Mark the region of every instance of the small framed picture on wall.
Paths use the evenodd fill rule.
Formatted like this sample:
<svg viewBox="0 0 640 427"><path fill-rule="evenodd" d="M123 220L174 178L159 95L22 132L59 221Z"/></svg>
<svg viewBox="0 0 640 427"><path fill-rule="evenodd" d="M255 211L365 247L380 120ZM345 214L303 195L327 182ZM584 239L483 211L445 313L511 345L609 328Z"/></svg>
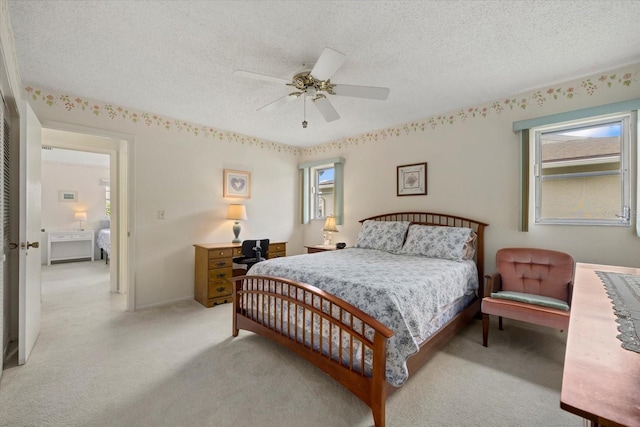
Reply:
<svg viewBox="0 0 640 427"><path fill-rule="evenodd" d="M238 198L251 198L251 174L250 172L225 169L223 175L223 197Z"/></svg>
<svg viewBox="0 0 640 427"><path fill-rule="evenodd" d="M427 194L427 162L421 163L397 166L397 196L423 195Z"/></svg>
<svg viewBox="0 0 640 427"><path fill-rule="evenodd" d="M60 190L58 192L58 198L59 202L77 202L78 200L78 192L76 191Z"/></svg>

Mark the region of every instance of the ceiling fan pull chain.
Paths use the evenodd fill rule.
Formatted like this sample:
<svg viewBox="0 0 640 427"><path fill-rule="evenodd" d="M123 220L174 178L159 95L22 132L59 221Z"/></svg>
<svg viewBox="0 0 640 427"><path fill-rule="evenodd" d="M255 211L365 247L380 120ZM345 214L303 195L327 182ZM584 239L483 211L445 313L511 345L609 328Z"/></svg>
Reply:
<svg viewBox="0 0 640 427"><path fill-rule="evenodd" d="M306 129L308 124L306 120L306 93L303 93L303 118L302 127Z"/></svg>

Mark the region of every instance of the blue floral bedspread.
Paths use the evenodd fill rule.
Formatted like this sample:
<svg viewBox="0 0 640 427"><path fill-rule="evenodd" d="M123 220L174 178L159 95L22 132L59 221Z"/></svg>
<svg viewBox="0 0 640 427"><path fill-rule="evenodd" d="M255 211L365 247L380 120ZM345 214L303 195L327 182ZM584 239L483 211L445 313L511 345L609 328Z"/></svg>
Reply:
<svg viewBox="0 0 640 427"><path fill-rule="evenodd" d="M251 269L248 275L265 275L290 279L313 285L352 304L393 330L396 334L388 341L386 374L388 383L400 387L408 378L406 361L409 356L418 352L420 343L424 342L443 322L441 312L450 310L456 302L474 295L478 287L477 269L474 261L455 261L397 254L371 249L350 248L341 250L277 258L256 264ZM434 328L434 321L439 324Z"/></svg>

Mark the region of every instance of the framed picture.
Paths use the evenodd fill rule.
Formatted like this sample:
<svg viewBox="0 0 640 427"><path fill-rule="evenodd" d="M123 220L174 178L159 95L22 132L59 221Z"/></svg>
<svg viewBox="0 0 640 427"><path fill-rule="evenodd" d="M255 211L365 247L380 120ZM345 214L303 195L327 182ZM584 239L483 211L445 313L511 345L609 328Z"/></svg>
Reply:
<svg viewBox="0 0 640 427"><path fill-rule="evenodd" d="M249 172L225 169L223 176L223 197L242 198L251 198L251 173Z"/></svg>
<svg viewBox="0 0 640 427"><path fill-rule="evenodd" d="M397 166L397 196L423 195L427 194L427 162L421 163Z"/></svg>
<svg viewBox="0 0 640 427"><path fill-rule="evenodd" d="M77 202L78 200L78 192L76 191L59 190L58 193L58 198L59 202Z"/></svg>

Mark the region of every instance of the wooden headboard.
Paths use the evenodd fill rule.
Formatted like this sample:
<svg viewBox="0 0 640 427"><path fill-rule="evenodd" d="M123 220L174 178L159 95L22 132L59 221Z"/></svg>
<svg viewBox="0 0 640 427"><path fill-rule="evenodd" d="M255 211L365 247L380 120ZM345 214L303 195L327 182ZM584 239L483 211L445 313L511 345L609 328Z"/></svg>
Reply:
<svg viewBox="0 0 640 427"><path fill-rule="evenodd" d="M477 236L477 245L475 259L478 272L479 284L482 286L484 279L484 230L489 224L474 220L462 217L439 213L417 212L398 212L379 215L363 219L358 222L362 223L367 220L382 221L408 221L415 224L470 228L476 232Z"/></svg>

